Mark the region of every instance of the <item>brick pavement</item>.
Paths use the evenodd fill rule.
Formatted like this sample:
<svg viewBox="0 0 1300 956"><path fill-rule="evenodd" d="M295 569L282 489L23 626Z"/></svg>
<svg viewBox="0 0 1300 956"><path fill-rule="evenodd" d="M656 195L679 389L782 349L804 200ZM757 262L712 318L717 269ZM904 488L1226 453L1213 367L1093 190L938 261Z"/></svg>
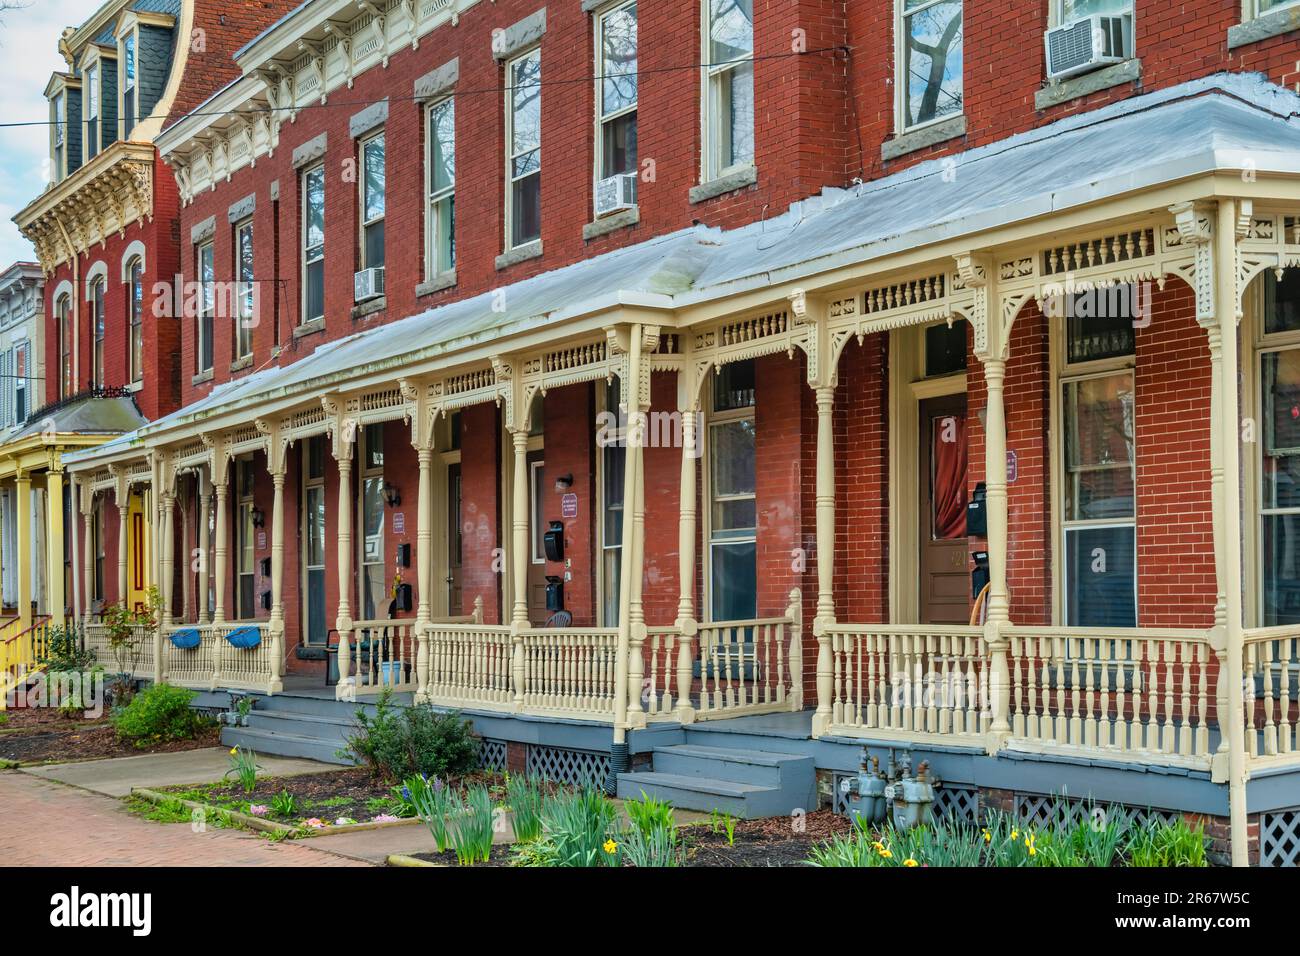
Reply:
<svg viewBox="0 0 1300 956"><path fill-rule="evenodd" d="M162 824L144 820L127 813L123 802L17 772L0 772L0 866L359 866L367 864L293 842L272 843L243 831L210 828L198 834L187 824Z"/></svg>

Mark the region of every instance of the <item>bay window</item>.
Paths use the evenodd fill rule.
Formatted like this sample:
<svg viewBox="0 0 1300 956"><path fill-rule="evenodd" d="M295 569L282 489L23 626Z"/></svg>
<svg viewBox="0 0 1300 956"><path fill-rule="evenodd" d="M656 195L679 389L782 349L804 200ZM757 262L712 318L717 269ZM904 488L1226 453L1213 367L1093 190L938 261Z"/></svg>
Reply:
<svg viewBox="0 0 1300 956"><path fill-rule="evenodd" d="M704 116L704 181L714 180L730 171L753 164L755 115L753 55L754 51L753 0L706 0L705 17L706 33L704 51L705 73Z"/></svg>
<svg viewBox="0 0 1300 956"><path fill-rule="evenodd" d="M302 238L301 259L302 263L303 303L302 323L324 318L324 230L325 208L325 174L323 165L318 165L303 172L301 185L302 205Z"/></svg>
<svg viewBox="0 0 1300 956"><path fill-rule="evenodd" d="M962 114L964 98L963 71L963 0L899 0L899 55L897 83L899 105L897 127L900 132Z"/></svg>
<svg viewBox="0 0 1300 956"><path fill-rule="evenodd" d="M596 22L597 42L597 121L598 143L596 151L598 180L622 174L635 173L637 169L638 38L637 33L637 3L633 0L599 15Z"/></svg>
<svg viewBox="0 0 1300 956"><path fill-rule="evenodd" d="M507 194L506 198L507 248L512 249L541 239L541 62L540 49L534 49L508 62L507 67Z"/></svg>
<svg viewBox="0 0 1300 956"><path fill-rule="evenodd" d="M450 97L428 107L426 124L428 149L427 184L428 195L426 219L426 279L432 279L455 268L455 118L454 101Z"/></svg>

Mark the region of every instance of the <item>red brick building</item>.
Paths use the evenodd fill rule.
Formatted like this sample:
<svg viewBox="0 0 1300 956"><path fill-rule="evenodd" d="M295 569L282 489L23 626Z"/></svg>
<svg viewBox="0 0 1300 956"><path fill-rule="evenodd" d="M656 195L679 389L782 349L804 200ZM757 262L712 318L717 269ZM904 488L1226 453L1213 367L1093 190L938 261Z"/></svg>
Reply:
<svg viewBox="0 0 1300 956"><path fill-rule="evenodd" d="M179 283L157 290L173 302L178 410L74 462L92 487L127 469L147 475L161 502L153 574L167 600L152 673L185 684L281 691L338 676L341 698L391 686L448 706L601 725L619 768L628 739L710 720L790 711L811 722L806 736L966 748L998 769L950 771L977 789L1038 791L989 754L1072 765L1073 792L1141 804L1125 766L1174 768L1193 782L1148 804L1226 818L1231 794L1238 854L1245 854L1245 785L1252 768L1288 767L1299 714L1286 682L1300 624L1291 486L1300 219L1288 178L1297 163L1294 5L1054 0L1020 6L956 0L903 5L835 0L582 3L312 0L234 52L228 81L156 139L179 187ZM1252 804L1290 813L1285 796L1252 783Z"/></svg>

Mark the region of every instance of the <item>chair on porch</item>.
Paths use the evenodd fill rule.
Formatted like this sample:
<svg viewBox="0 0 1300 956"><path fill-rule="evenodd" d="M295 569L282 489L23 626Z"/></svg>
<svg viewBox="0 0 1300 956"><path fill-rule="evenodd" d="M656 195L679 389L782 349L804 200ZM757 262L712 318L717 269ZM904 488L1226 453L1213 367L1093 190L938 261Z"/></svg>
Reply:
<svg viewBox="0 0 1300 956"><path fill-rule="evenodd" d="M388 617L395 624L376 628L362 628L361 639L352 641L349 646L350 674L354 677L364 677L363 683L369 683L373 677L377 681L378 665L396 660L393 651L394 628L397 624L396 613L396 600L389 604ZM326 636L327 659L326 686L338 685L339 673L337 658L340 638L338 629L330 629ZM410 679L411 661L403 665L405 681Z"/></svg>

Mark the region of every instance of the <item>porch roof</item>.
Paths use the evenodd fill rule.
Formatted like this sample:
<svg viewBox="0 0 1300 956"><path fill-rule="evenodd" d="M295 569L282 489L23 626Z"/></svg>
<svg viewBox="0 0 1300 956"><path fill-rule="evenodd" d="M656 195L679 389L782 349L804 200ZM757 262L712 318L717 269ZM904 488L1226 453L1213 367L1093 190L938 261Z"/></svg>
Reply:
<svg viewBox="0 0 1300 956"><path fill-rule="evenodd" d="M1260 74L1220 74L1113 104L947 158L928 162L853 189L829 189L768 220L730 231L698 226L601 255L330 343L292 365L270 367L214 388L206 398L97 448L68 458L69 463L113 457L139 442L208 418L337 387L343 383L447 356L496 340L624 306L672 310L812 276L838 268L1036 218L1218 170L1254 169L1257 173L1300 174L1300 97L1272 84Z"/></svg>

